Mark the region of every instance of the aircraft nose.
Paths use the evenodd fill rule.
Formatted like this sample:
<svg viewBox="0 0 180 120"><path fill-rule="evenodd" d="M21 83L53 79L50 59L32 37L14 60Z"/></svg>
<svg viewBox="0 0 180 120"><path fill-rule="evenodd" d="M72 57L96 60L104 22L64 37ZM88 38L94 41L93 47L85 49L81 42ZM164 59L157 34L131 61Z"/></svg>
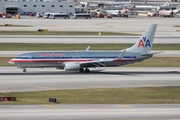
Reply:
<svg viewBox="0 0 180 120"><path fill-rule="evenodd" d="M12 58L9 62L10 64L14 64L14 62Z"/></svg>

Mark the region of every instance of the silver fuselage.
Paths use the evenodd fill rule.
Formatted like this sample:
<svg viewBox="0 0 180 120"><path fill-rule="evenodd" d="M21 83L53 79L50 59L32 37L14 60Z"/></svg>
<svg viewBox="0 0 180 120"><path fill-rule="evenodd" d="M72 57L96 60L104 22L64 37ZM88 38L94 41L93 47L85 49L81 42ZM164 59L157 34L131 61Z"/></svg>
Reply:
<svg viewBox="0 0 180 120"><path fill-rule="evenodd" d="M64 63L70 62L71 63L78 63L92 61L102 61L102 63L106 66L99 66L102 67L106 67L119 66L128 64L136 62L141 61L150 57L152 56L141 56L141 53L126 52L121 60L117 59L120 55L123 52L121 51L93 51L89 52L81 51L82 52L78 51L76 52L38 52L22 54L10 60L9 63L10 63L21 68L46 67L62 67ZM95 65L91 64L87 64L86 67L96 67Z"/></svg>

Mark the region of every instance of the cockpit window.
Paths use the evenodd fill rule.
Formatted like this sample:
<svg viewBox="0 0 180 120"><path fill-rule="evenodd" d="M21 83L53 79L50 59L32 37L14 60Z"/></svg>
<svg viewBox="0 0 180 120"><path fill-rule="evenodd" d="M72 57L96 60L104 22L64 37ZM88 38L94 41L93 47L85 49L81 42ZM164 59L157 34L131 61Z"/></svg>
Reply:
<svg viewBox="0 0 180 120"><path fill-rule="evenodd" d="M18 55L18 56L14 58L16 59L28 59L33 58L28 54L24 54L20 55Z"/></svg>

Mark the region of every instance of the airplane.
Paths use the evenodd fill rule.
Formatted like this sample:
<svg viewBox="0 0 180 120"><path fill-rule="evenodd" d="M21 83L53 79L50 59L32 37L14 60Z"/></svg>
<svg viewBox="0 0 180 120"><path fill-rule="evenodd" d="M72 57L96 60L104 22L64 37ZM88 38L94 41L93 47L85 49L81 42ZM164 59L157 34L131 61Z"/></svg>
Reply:
<svg viewBox="0 0 180 120"><path fill-rule="evenodd" d="M118 17L122 15L127 12L127 10L125 6L122 10L105 10L106 13L113 16L118 16Z"/></svg>
<svg viewBox="0 0 180 120"><path fill-rule="evenodd" d="M180 9L180 5L176 6L176 9L172 10L173 9L167 10L159 10L159 13L158 11L159 16L166 17L172 17L177 14L179 13Z"/></svg>
<svg viewBox="0 0 180 120"><path fill-rule="evenodd" d="M173 10L161 10L158 12L159 16L164 17L173 17Z"/></svg>
<svg viewBox="0 0 180 120"><path fill-rule="evenodd" d="M130 0L127 2L126 2L123 0L122 2L110 1L100 1L103 2L106 4L112 5L117 4L124 5L128 5L134 3L134 0Z"/></svg>
<svg viewBox="0 0 180 120"><path fill-rule="evenodd" d="M88 73L90 72L89 68L104 67L111 67L120 66L137 62L140 62L153 56L154 53L151 52L152 47L157 24L152 24L142 35L136 42L132 47L118 51L90 51L90 46L84 51L70 51L66 52L62 51L56 52L36 52L26 53L19 55L16 57L10 60L9 63L14 65L18 67L19 68L23 69L23 72L26 72L26 68L40 68L53 67L57 69L63 69L66 71L76 71Z"/></svg>
<svg viewBox="0 0 180 120"><path fill-rule="evenodd" d="M106 10L104 11L108 14L106 15L110 15L117 16L121 14L121 11L120 13L121 10Z"/></svg>
<svg viewBox="0 0 180 120"><path fill-rule="evenodd" d="M157 11L161 9L162 8L170 8L171 7L169 3L170 2L166 2L162 5L149 5L145 4L139 5L135 5L132 7L139 10L146 9L156 9Z"/></svg>

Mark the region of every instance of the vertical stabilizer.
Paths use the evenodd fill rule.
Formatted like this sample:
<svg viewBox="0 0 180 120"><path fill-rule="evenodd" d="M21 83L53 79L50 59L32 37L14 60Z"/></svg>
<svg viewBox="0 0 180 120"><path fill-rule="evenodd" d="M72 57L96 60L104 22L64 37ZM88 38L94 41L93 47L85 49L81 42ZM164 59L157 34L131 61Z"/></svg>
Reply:
<svg viewBox="0 0 180 120"><path fill-rule="evenodd" d="M156 29L157 25L158 24L152 24L142 35L136 43L131 47L126 49L127 52L135 52L146 53L151 51L153 42Z"/></svg>

